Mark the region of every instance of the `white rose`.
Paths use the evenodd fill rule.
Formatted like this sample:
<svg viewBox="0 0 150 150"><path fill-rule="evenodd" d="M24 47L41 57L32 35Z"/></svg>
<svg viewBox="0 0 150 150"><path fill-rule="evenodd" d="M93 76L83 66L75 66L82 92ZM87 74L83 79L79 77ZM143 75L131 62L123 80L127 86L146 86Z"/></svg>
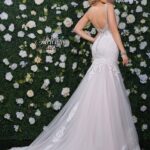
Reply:
<svg viewBox="0 0 150 150"><path fill-rule="evenodd" d="M148 27L145 26L141 28L141 30L143 33L147 32L148 28Z"/></svg>
<svg viewBox="0 0 150 150"><path fill-rule="evenodd" d="M142 127L142 131L147 130L148 129L148 125L147 124L143 124Z"/></svg>
<svg viewBox="0 0 150 150"><path fill-rule="evenodd" d="M33 54L29 54L29 58L32 58L33 56Z"/></svg>
<svg viewBox="0 0 150 150"><path fill-rule="evenodd" d="M28 98L29 97L33 97L34 95L34 94L33 90L28 90L27 93Z"/></svg>
<svg viewBox="0 0 150 150"><path fill-rule="evenodd" d="M71 5L75 7L78 6L78 3L74 2L71 2Z"/></svg>
<svg viewBox="0 0 150 150"><path fill-rule="evenodd" d="M65 62L66 60L67 59L65 54L62 54L59 59L61 62Z"/></svg>
<svg viewBox="0 0 150 150"><path fill-rule="evenodd" d="M130 43L131 42L136 40L134 39L136 39L134 35L130 35L129 38Z"/></svg>
<svg viewBox="0 0 150 150"><path fill-rule="evenodd" d="M142 5L146 6L147 4L147 0L142 0L141 3Z"/></svg>
<svg viewBox="0 0 150 150"><path fill-rule="evenodd" d="M47 72L49 69L49 68L45 66L44 68Z"/></svg>
<svg viewBox="0 0 150 150"><path fill-rule="evenodd" d="M19 125L14 125L14 128L17 133L19 129Z"/></svg>
<svg viewBox="0 0 150 150"><path fill-rule="evenodd" d="M41 116L41 112L38 108L35 113L36 116Z"/></svg>
<svg viewBox="0 0 150 150"><path fill-rule="evenodd" d="M143 93L141 95L142 99L146 100L145 99L147 98L147 94Z"/></svg>
<svg viewBox="0 0 150 150"><path fill-rule="evenodd" d="M55 39L56 38L58 38L58 33L55 32L50 36Z"/></svg>
<svg viewBox="0 0 150 150"><path fill-rule="evenodd" d="M147 110L147 108L144 104L143 106L141 106L140 110L143 112Z"/></svg>
<svg viewBox="0 0 150 150"><path fill-rule="evenodd" d="M60 77L56 76L55 79L55 80L58 84L60 81Z"/></svg>
<svg viewBox="0 0 150 150"><path fill-rule="evenodd" d="M32 13L30 14L35 16L37 14L36 11L32 10L31 12Z"/></svg>
<svg viewBox="0 0 150 150"><path fill-rule="evenodd" d="M133 4L134 0L124 0L124 2L127 2L125 3L130 2L128 3Z"/></svg>
<svg viewBox="0 0 150 150"><path fill-rule="evenodd" d="M138 38L137 36L137 40L140 42L145 38L143 36L139 36Z"/></svg>
<svg viewBox="0 0 150 150"><path fill-rule="evenodd" d="M28 18L28 16L24 14L20 15L23 17L21 18Z"/></svg>
<svg viewBox="0 0 150 150"><path fill-rule="evenodd" d="M46 56L46 60L44 60L48 63L52 63L53 61L53 60L52 56Z"/></svg>
<svg viewBox="0 0 150 150"><path fill-rule="evenodd" d="M49 102L46 104L46 108L50 108L52 104L53 103Z"/></svg>
<svg viewBox="0 0 150 150"><path fill-rule="evenodd" d="M136 68L134 70L137 75L140 75L141 71L140 69Z"/></svg>
<svg viewBox="0 0 150 150"><path fill-rule="evenodd" d="M143 42L141 42L140 45L140 49L143 50L146 48L147 44L147 42L145 41Z"/></svg>
<svg viewBox="0 0 150 150"><path fill-rule="evenodd" d="M50 83L50 80L48 79L44 79L44 83L42 84L41 89L46 89Z"/></svg>
<svg viewBox="0 0 150 150"><path fill-rule="evenodd" d="M13 1L11 0L5 0L4 3L4 4L9 6L13 4Z"/></svg>
<svg viewBox="0 0 150 150"><path fill-rule="evenodd" d="M16 98L16 103L20 105L24 103L24 102L23 98Z"/></svg>
<svg viewBox="0 0 150 150"><path fill-rule="evenodd" d="M19 7L20 10L22 11L26 9L27 8L26 5L22 4L20 4Z"/></svg>
<svg viewBox="0 0 150 150"><path fill-rule="evenodd" d="M142 61L141 63L140 61L140 66L143 67L147 67L146 61Z"/></svg>
<svg viewBox="0 0 150 150"><path fill-rule="evenodd" d="M31 33L27 35L29 38L34 39L36 37L34 33Z"/></svg>
<svg viewBox="0 0 150 150"><path fill-rule="evenodd" d="M83 1L83 8L88 8L90 5L88 1Z"/></svg>
<svg viewBox="0 0 150 150"><path fill-rule="evenodd" d="M6 113L4 116L5 119L10 120L11 118L9 117L11 117L9 113Z"/></svg>
<svg viewBox="0 0 150 150"><path fill-rule="evenodd" d="M11 25L10 23L8 30L12 32L13 32L15 28L13 22Z"/></svg>
<svg viewBox="0 0 150 150"><path fill-rule="evenodd" d="M43 3L45 1L43 0L34 0L35 2L35 4L39 5Z"/></svg>
<svg viewBox="0 0 150 150"><path fill-rule="evenodd" d="M68 28L72 26L73 24L73 23L72 19L67 17L68 18L65 18L64 22L63 20L64 25Z"/></svg>
<svg viewBox="0 0 150 150"><path fill-rule="evenodd" d="M26 27L31 28L37 27L36 26L36 25L35 21L30 20L30 21L27 22Z"/></svg>
<svg viewBox="0 0 150 150"><path fill-rule="evenodd" d="M29 118L29 122L31 125L35 123L35 118L31 117Z"/></svg>
<svg viewBox="0 0 150 150"><path fill-rule="evenodd" d="M19 84L18 83L14 83L13 86L15 89L19 88Z"/></svg>
<svg viewBox="0 0 150 150"><path fill-rule="evenodd" d="M115 14L119 16L120 15L120 11L117 9L115 9Z"/></svg>
<svg viewBox="0 0 150 150"><path fill-rule="evenodd" d="M18 64L23 68L28 64L28 62L22 61Z"/></svg>
<svg viewBox="0 0 150 150"><path fill-rule="evenodd" d="M19 31L17 34L18 37L24 37L25 33L23 31Z"/></svg>
<svg viewBox="0 0 150 150"><path fill-rule="evenodd" d="M136 34L140 33L140 31L139 27L134 26L136 27L134 27L135 33Z"/></svg>
<svg viewBox="0 0 150 150"><path fill-rule="evenodd" d="M36 105L34 103L29 103L31 104L28 106L33 107Z"/></svg>
<svg viewBox="0 0 150 150"><path fill-rule="evenodd" d="M127 17L128 13L127 15L127 12L123 12L121 15L121 17L125 17L123 18Z"/></svg>
<svg viewBox="0 0 150 150"><path fill-rule="evenodd" d="M78 11L80 12L77 12L77 18L81 18L84 14L82 11Z"/></svg>
<svg viewBox="0 0 150 150"><path fill-rule="evenodd" d="M3 62L5 65L9 65L10 64L8 59L6 57L5 59L4 57Z"/></svg>
<svg viewBox="0 0 150 150"><path fill-rule="evenodd" d="M136 47L133 47L131 45L129 50L132 54L133 53L136 51Z"/></svg>
<svg viewBox="0 0 150 150"><path fill-rule="evenodd" d="M141 6L137 6L136 11L138 13L143 11L143 8Z"/></svg>
<svg viewBox="0 0 150 150"><path fill-rule="evenodd" d="M62 89L61 94L62 96L66 97L70 95L70 88L66 87Z"/></svg>
<svg viewBox="0 0 150 150"><path fill-rule="evenodd" d="M62 62L60 64L59 62L59 67L64 68L65 68L65 64L66 63Z"/></svg>
<svg viewBox="0 0 150 150"><path fill-rule="evenodd" d="M7 20L8 18L8 14L6 12L2 12L0 15L1 20Z"/></svg>
<svg viewBox="0 0 150 150"><path fill-rule="evenodd" d="M74 62L72 65L72 69L75 70L77 67L77 62Z"/></svg>
<svg viewBox="0 0 150 150"><path fill-rule="evenodd" d="M48 33L50 33L52 31L51 27L47 26L45 28L45 32Z"/></svg>
<svg viewBox="0 0 150 150"><path fill-rule="evenodd" d="M37 65L33 65L32 64L31 69L33 72L37 72L38 68Z"/></svg>
<svg viewBox="0 0 150 150"><path fill-rule="evenodd" d="M127 23L129 23L130 24L135 22L135 16L131 14L129 14L126 19L127 19Z"/></svg>
<svg viewBox="0 0 150 150"><path fill-rule="evenodd" d="M4 31L6 28L3 24L0 24L0 31Z"/></svg>
<svg viewBox="0 0 150 150"><path fill-rule="evenodd" d="M70 51L74 54L77 54L77 50L78 49L74 48Z"/></svg>
<svg viewBox="0 0 150 150"><path fill-rule="evenodd" d="M13 36L8 33L6 33L3 37L5 41L6 41L10 42L12 38L12 37Z"/></svg>
<svg viewBox="0 0 150 150"><path fill-rule="evenodd" d="M67 11L68 10L68 6L67 5L63 5L62 7L61 5L61 10L63 10Z"/></svg>
<svg viewBox="0 0 150 150"><path fill-rule="evenodd" d="M58 101L55 101L53 105L52 106L54 110L59 110L61 107L62 105L63 104Z"/></svg>
<svg viewBox="0 0 150 150"><path fill-rule="evenodd" d="M4 99L4 96L2 95L0 95L0 102L2 103Z"/></svg>
<svg viewBox="0 0 150 150"><path fill-rule="evenodd" d="M70 43L70 41L68 40L63 40L63 46L65 47L69 47Z"/></svg>
<svg viewBox="0 0 150 150"><path fill-rule="evenodd" d="M39 21L41 22L45 22L47 19L47 17L45 16L43 17L39 17Z"/></svg>
<svg viewBox="0 0 150 150"><path fill-rule="evenodd" d="M8 67L11 68L13 70L15 70L16 69L18 65L15 63L12 64Z"/></svg>
<svg viewBox="0 0 150 150"><path fill-rule="evenodd" d="M13 76L11 72L7 72L5 75L5 79L9 81L11 81L13 78Z"/></svg>
<svg viewBox="0 0 150 150"><path fill-rule="evenodd" d="M140 76L139 74L140 81L142 84L147 83L148 77L146 74L141 74Z"/></svg>
<svg viewBox="0 0 150 150"><path fill-rule="evenodd" d="M23 119L24 115L24 113L22 112L16 112L16 117L21 120Z"/></svg>
<svg viewBox="0 0 150 150"><path fill-rule="evenodd" d="M120 30L121 29L125 29L126 25L125 23L121 22L119 25Z"/></svg>
<svg viewBox="0 0 150 150"><path fill-rule="evenodd" d="M27 57L27 52L24 50L20 50L19 55L19 56L23 57L21 58Z"/></svg>
<svg viewBox="0 0 150 150"><path fill-rule="evenodd" d="M30 46L32 49L36 49L36 44L35 43L31 43Z"/></svg>
<svg viewBox="0 0 150 150"><path fill-rule="evenodd" d="M41 30L37 30L38 35L39 34L43 34L43 31Z"/></svg>
<svg viewBox="0 0 150 150"><path fill-rule="evenodd" d="M147 21L146 20L142 18L140 22L143 24Z"/></svg>

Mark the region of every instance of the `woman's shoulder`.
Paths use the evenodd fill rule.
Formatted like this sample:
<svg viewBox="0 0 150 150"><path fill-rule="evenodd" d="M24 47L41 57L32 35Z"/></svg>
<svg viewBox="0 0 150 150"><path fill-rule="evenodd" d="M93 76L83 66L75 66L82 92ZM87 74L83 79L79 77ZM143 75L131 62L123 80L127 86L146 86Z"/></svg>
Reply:
<svg viewBox="0 0 150 150"><path fill-rule="evenodd" d="M113 7L114 8L115 7L114 3L110 3L108 2L106 3L109 7Z"/></svg>
<svg viewBox="0 0 150 150"><path fill-rule="evenodd" d="M89 15L93 13L95 13L95 11L99 9L99 6L95 4L96 5L92 5L87 9L86 14ZM103 5L108 5L108 7L113 8L115 7L114 3L110 3L108 2Z"/></svg>

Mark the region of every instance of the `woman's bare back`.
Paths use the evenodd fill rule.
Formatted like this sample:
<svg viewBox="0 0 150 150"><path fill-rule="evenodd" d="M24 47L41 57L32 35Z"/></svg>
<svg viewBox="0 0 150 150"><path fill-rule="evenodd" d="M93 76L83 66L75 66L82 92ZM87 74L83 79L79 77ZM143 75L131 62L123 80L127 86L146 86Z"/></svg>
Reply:
<svg viewBox="0 0 150 150"><path fill-rule="evenodd" d="M97 35L96 37L93 37L85 32L84 29L84 28L88 22L92 23L93 26L97 29L104 29L106 26L107 24L107 27L111 33L118 47L122 54L126 54L126 51L122 42L120 34L118 29L115 12L114 7L114 5L109 3L104 4L100 2L99 2L96 4L91 6L81 18L77 23L74 28L73 31L83 38L93 43L96 39ZM123 63L126 64L128 63L128 59L127 55L123 55Z"/></svg>
<svg viewBox="0 0 150 150"><path fill-rule="evenodd" d="M92 6L91 6L86 13L86 14L89 19L89 20L96 29L104 29L106 25L107 21L107 9L106 11L107 4L97 4Z"/></svg>

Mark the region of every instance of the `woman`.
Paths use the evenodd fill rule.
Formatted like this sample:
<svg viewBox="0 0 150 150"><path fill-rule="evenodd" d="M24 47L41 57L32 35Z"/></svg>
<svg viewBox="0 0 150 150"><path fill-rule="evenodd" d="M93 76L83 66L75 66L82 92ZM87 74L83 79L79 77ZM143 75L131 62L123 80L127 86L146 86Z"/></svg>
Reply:
<svg viewBox="0 0 150 150"><path fill-rule="evenodd" d="M29 146L20 148L13 148L10 150L81 150L140 150L138 140L138 136L132 119L132 115L130 106L129 102L118 65L118 61L119 49L125 66L128 62L128 58L124 47L121 40L120 35L118 31L113 4L105 0L90 0L91 7L88 10L84 15L78 22L74 28L73 31L78 34L83 38L93 43L91 48L92 52L93 61L87 72L76 90L70 98L67 103L58 114L47 127ZM98 31L98 35L94 38L87 34L83 29L89 20L93 24Z"/></svg>

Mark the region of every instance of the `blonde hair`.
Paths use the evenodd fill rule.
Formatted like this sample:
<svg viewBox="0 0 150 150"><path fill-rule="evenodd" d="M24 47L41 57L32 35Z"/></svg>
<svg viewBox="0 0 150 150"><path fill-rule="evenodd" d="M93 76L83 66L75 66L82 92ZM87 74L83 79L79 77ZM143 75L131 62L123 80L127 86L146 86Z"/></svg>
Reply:
<svg viewBox="0 0 150 150"><path fill-rule="evenodd" d="M101 0L88 0L90 5L93 5L100 1Z"/></svg>
<svg viewBox="0 0 150 150"><path fill-rule="evenodd" d="M102 1L100 0L88 0L89 4L92 5L97 4L95 3ZM114 0L107 0L107 3L114 3Z"/></svg>

